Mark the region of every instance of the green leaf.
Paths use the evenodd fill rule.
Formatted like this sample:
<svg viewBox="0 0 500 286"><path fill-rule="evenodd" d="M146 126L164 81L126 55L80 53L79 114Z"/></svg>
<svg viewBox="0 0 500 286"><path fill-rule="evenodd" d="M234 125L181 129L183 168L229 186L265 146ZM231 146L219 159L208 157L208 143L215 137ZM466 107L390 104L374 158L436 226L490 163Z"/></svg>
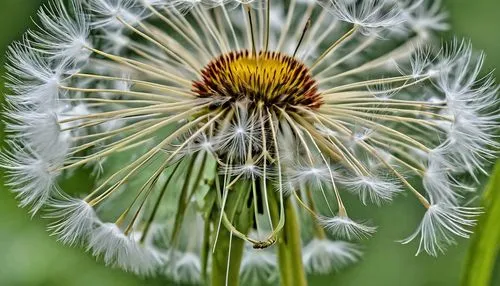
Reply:
<svg viewBox="0 0 500 286"><path fill-rule="evenodd" d="M466 262L462 283L465 286L490 286L494 272L494 269L500 247L500 229L499 225L500 217L500 162L499 160L491 177L484 194L483 203L485 211L478 224L477 230L472 242Z"/></svg>

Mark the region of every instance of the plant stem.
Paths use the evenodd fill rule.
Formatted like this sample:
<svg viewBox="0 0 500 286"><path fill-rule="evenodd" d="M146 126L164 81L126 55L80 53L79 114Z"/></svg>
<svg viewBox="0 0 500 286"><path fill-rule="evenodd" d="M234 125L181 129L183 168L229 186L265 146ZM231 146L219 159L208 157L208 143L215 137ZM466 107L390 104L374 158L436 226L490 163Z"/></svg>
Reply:
<svg viewBox="0 0 500 286"><path fill-rule="evenodd" d="M500 230L498 227L498 221L500 217L500 194L498 191L500 188L500 161L497 161L497 164L484 194L483 201L485 212L479 222L476 233L473 238L465 265L462 280L462 286L484 286L493 285L494 270L500 249Z"/></svg>
<svg viewBox="0 0 500 286"><path fill-rule="evenodd" d="M217 244L213 250L212 258L211 283L212 286L235 286L239 285L239 280L240 268L246 242L232 235L233 234L222 225L219 234ZM252 206L247 206L248 197L250 192L248 184L243 183L236 186L231 190L226 190L229 192L225 210L233 224L240 232L244 233L248 232L253 223L253 219L251 214ZM212 221L215 229L217 229L220 216L220 210L214 213Z"/></svg>
<svg viewBox="0 0 500 286"><path fill-rule="evenodd" d="M286 286L307 286L307 281L302 259L302 247L299 223L295 207L291 199L287 198L285 202L285 211L286 221L283 231L280 233L277 248L278 246L278 261L280 273L281 285ZM274 222L279 221L279 212L276 194L270 194L271 203L271 208L270 208Z"/></svg>
<svg viewBox="0 0 500 286"><path fill-rule="evenodd" d="M213 286L235 286L239 285L239 275L241 263L243 256L245 241L233 236L231 242L231 234L223 226L220 231L218 242L212 257L211 284ZM230 264L228 270L228 258L230 254ZM225 283L227 278L227 284Z"/></svg>
<svg viewBox="0 0 500 286"><path fill-rule="evenodd" d="M302 245L300 232L300 228L298 218L296 211L295 206L289 197L286 201L285 207L286 221L284 231L282 235L283 240L282 240L281 244L284 244L287 250L287 256L290 268L291 268L291 277L292 279L291 284L287 284L285 285L303 286L307 285L307 281L303 264L302 259Z"/></svg>
<svg viewBox="0 0 500 286"><path fill-rule="evenodd" d="M322 240L327 238L326 237L326 236L324 228L322 227L321 226L316 218L313 218L313 225L314 229L315 237ZM309 201L309 208L314 211L316 212L316 206L313 199L311 190L309 188L306 192L308 203Z"/></svg>

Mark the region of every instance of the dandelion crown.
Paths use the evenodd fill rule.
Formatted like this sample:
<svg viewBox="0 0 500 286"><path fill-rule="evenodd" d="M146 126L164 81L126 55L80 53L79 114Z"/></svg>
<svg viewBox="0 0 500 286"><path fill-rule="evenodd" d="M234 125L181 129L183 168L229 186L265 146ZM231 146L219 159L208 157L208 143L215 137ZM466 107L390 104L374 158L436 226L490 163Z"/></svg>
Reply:
<svg viewBox="0 0 500 286"><path fill-rule="evenodd" d="M459 237L467 238L480 210L466 205L464 195L474 190L472 185L461 182L462 177L475 179L497 155L498 89L492 76L480 77L484 54L473 52L470 42L455 40L440 47L435 45L435 33L449 28L439 1L341 0L82 0L54 1L39 10L39 24L9 48L7 112L8 148L2 151L0 165L5 169L9 187L34 214L43 210L53 220L49 230L67 245L81 245L108 264L142 275L163 274L178 282L223 285L275 283L280 278L282 285L304 285L303 271L325 274L360 259L361 252L354 243L372 235L377 228L352 215L343 203L357 196L362 204L385 205L398 195L408 193L422 208L423 219L415 232L402 242L419 241L418 251L436 256ZM77 172L88 174L90 184L59 187Z"/></svg>

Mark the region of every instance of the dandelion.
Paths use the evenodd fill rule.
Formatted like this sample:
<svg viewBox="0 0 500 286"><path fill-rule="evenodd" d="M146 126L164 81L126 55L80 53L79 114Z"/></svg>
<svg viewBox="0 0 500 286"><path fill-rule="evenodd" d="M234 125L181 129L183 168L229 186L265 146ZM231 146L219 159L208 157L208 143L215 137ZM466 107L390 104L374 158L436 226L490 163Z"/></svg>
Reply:
<svg viewBox="0 0 500 286"><path fill-rule="evenodd" d="M352 217L344 202L355 193L361 204L385 205L402 193L412 194L425 213L420 227L404 243L420 239L420 250L436 256L458 237L468 237L479 209L463 205L464 194L474 190L461 179L484 172L489 161L497 157L498 89L492 76L480 77L484 55L475 53L468 41L456 40L439 48L433 41L432 35L449 27L439 1L368 1L302 0L72 0L67 4L54 0L39 11L40 24L9 48L7 70L9 92L6 105L8 148L2 151L0 165L5 169L9 187L17 194L22 206L29 206L34 214L43 209L53 221L48 229L65 244L82 246L107 264L142 275L163 274L180 283L202 283L210 281L213 285L237 285L240 278L246 284L270 283L279 279L283 285L306 285L305 271L324 274L359 260L361 253L353 243L375 234L376 228L370 218ZM76 191L59 188L59 184L84 168L92 170L92 189Z"/></svg>

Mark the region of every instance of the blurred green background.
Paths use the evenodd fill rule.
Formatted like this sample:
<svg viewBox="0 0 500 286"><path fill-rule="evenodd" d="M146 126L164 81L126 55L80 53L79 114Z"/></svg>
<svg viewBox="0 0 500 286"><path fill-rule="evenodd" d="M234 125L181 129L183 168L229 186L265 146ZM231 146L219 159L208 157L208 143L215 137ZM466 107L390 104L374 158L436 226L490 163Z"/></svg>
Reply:
<svg viewBox="0 0 500 286"><path fill-rule="evenodd" d="M109 269L80 249L66 247L59 244L45 232L46 221L39 218L31 219L26 210L18 208L13 195L0 184L0 286L14 286L45 285L49 286L106 285L174 285L167 281L159 279L144 280L117 270ZM458 286L469 242L460 240L457 246L451 247L445 256L434 258L423 255L414 257L417 245L403 246L395 242L411 234L419 222L422 212L418 205L409 197L401 197L391 207L356 209L362 218L362 212L371 212L368 216L379 225L379 232L364 245L365 255L362 262L339 273L329 276L311 278L311 285L334 285L353 286L358 285L391 286L435 286ZM445 5L450 12L454 35L471 38L475 47L487 51L487 69L500 66L500 0L446 0ZM33 25L32 20L42 0L0 0L0 41L1 75L3 71L5 49L14 39L19 39L27 27ZM3 128L0 128L0 138L3 138ZM500 73L496 71L497 78Z"/></svg>

